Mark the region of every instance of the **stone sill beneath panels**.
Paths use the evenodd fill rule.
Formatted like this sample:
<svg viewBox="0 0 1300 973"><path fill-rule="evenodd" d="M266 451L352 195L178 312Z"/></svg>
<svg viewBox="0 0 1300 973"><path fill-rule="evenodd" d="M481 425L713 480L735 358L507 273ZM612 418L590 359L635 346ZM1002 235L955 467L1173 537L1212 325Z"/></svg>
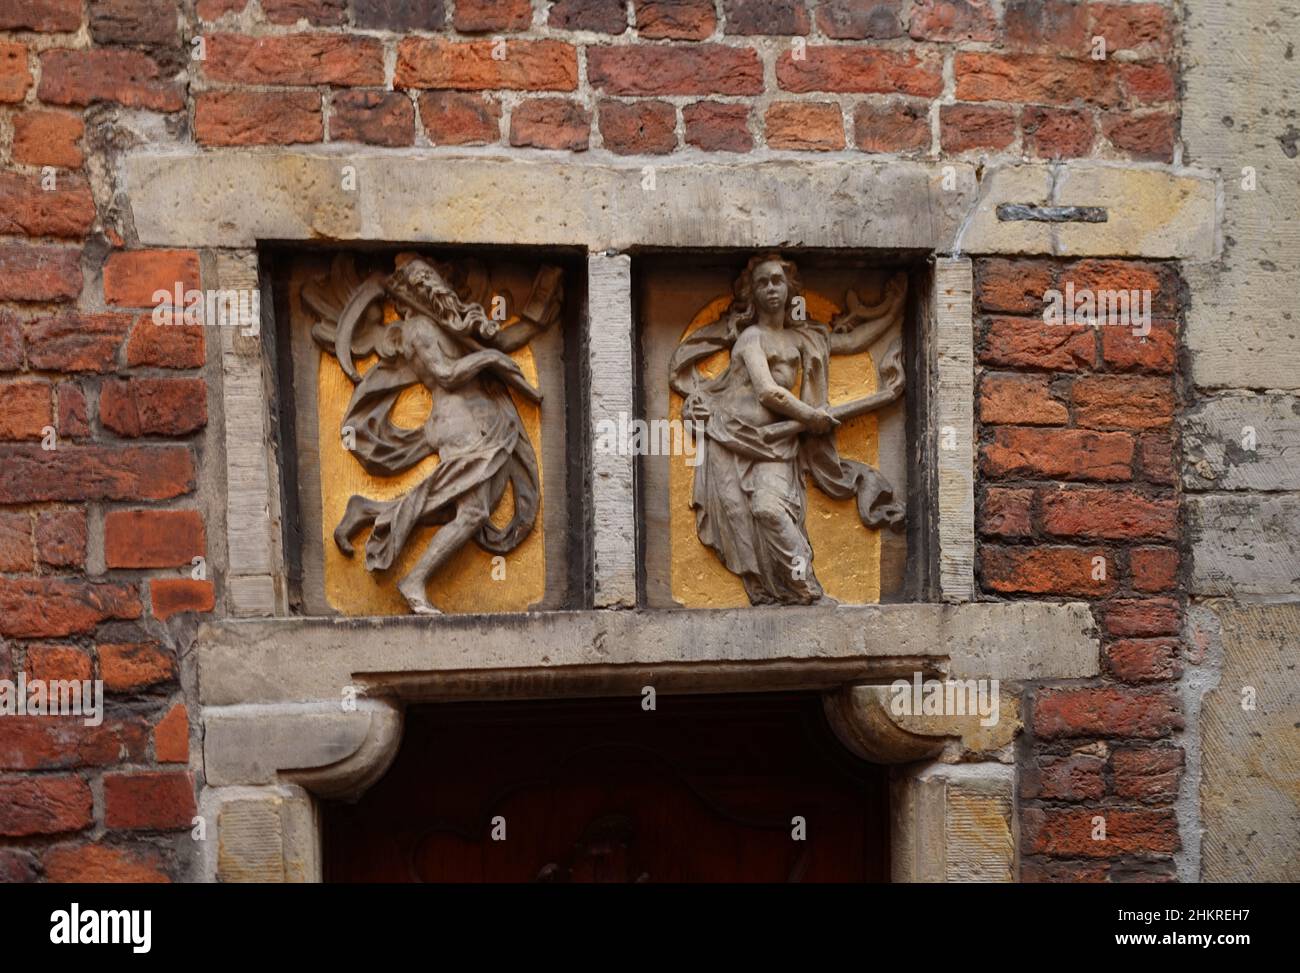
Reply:
<svg viewBox="0 0 1300 973"><path fill-rule="evenodd" d="M252 249L261 241L329 240L574 246L597 252L659 247L789 247L906 250L943 254L1041 254L1207 260L1216 255L1216 179L1199 171L1089 162L992 166L978 179L975 166L961 162L790 160L622 164L349 148L135 154L124 160L121 175L142 245ZM995 213L1000 203L1107 208L1105 223L1004 222ZM344 190L344 165L354 167L355 189Z"/></svg>

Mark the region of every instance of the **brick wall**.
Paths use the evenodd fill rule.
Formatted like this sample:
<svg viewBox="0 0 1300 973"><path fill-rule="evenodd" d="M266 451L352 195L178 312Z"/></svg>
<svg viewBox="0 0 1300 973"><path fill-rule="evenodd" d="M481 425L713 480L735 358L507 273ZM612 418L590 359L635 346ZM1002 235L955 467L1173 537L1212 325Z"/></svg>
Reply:
<svg viewBox="0 0 1300 973"><path fill-rule="evenodd" d="M560 159L575 153L641 157L842 152L847 157L1174 159L1178 118L1175 30L1171 4L1050 0L420 0L3 0L0 16L0 677L103 678L110 708L101 727L20 717L0 721L0 880L185 878L196 874L191 827L198 760L190 754L193 673L178 651L187 625L219 604L221 564L196 580L191 561L208 553L200 500L212 356L201 328L151 326L152 292L200 283L197 253L140 249L123 201L116 160L139 144L212 147L333 143L457 150L475 146ZM1151 265L984 261L978 270L985 321L980 358L982 584L989 596L1095 598L1106 634L1105 677L1094 686L1036 690L1025 745L1027 877L1162 874L1174 836L1169 786L1177 780L1177 704L1167 688L1176 666L1178 521L1170 442L1179 297L1174 269ZM1151 282L1160 296L1159 330L1144 344L1094 332L1040 332L1033 288L1064 272ZM1102 806L1126 857L1096 862L1079 829ZM1091 557L1106 557L1107 581L1090 581ZM1096 36L1106 37L1106 58L1092 58Z"/></svg>

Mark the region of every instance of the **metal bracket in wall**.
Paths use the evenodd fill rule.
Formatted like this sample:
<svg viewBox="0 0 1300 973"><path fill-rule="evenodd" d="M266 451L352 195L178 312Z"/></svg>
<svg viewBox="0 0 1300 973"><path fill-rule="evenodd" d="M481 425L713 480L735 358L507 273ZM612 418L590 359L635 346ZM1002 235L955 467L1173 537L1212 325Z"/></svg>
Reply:
<svg viewBox="0 0 1300 973"><path fill-rule="evenodd" d="M999 221L1072 222L1100 223L1107 222L1108 216L1106 207L1068 206L1039 206L1031 204L1017 204L1005 203L997 206L996 214Z"/></svg>

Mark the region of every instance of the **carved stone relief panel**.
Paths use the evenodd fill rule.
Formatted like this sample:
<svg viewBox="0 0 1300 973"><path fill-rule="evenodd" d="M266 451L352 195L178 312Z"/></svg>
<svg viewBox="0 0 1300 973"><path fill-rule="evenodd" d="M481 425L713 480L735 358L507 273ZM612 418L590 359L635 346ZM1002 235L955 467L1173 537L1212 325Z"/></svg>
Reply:
<svg viewBox="0 0 1300 973"><path fill-rule="evenodd" d="M908 329L910 276L901 266L766 251L711 257L646 256L634 265L642 414L618 440L639 456L646 602L651 607L733 607L742 605L872 603L899 597L906 570Z"/></svg>
<svg viewBox="0 0 1300 973"><path fill-rule="evenodd" d="M564 607L570 602L567 527L570 514L566 334L573 331L573 274L564 261L502 254L407 252L297 256L277 276L290 327L280 340L282 379L290 366L294 406L285 413L296 449L296 526L300 532L299 594L304 612L366 615L522 611L538 607Z"/></svg>

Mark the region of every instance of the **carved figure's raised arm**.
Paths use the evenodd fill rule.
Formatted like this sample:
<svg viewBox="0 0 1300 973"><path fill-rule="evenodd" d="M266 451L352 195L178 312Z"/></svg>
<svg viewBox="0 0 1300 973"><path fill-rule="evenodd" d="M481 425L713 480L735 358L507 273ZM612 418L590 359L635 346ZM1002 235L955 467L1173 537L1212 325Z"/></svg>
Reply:
<svg viewBox="0 0 1300 973"><path fill-rule="evenodd" d="M848 295L849 310L833 322L830 338L830 352L834 355L858 353L867 349L892 327L901 323L906 296L907 280L905 275L898 273L887 284L883 299L878 304L867 306L859 304L856 296L851 290Z"/></svg>

